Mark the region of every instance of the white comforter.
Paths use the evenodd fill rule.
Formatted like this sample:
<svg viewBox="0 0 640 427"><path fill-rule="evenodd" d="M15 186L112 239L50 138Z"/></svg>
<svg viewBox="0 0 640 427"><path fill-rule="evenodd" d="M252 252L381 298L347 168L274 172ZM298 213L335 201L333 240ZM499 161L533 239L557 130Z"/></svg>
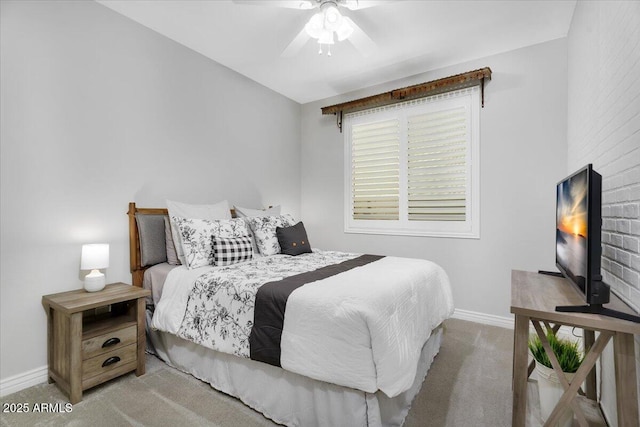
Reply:
<svg viewBox="0 0 640 427"><path fill-rule="evenodd" d="M414 379L421 350L432 330L453 313L453 300L448 278L443 269L430 261L395 257L386 257L377 261L301 287L292 292L287 301L281 347L281 364L284 369L312 378L373 393L379 389L391 398L410 388ZM216 268L208 267L192 270L181 267L171 271L166 280L161 299L156 308L152 323L153 328L178 335L186 313L189 296L198 278ZM209 346L217 350L232 353L228 348Z"/></svg>

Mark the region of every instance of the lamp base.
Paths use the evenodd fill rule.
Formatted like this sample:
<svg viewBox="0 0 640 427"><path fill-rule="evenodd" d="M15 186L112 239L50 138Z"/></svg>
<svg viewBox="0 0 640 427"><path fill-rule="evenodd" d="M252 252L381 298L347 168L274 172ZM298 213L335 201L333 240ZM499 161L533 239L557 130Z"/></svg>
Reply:
<svg viewBox="0 0 640 427"><path fill-rule="evenodd" d="M105 288L105 275L98 270L92 270L91 273L86 276L84 282L84 289L88 292L96 292L101 290Z"/></svg>

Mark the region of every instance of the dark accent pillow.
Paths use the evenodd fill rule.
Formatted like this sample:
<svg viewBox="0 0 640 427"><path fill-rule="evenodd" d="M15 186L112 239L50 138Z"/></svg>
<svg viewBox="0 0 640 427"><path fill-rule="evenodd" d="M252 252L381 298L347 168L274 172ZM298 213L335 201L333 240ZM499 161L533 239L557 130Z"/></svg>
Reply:
<svg viewBox="0 0 640 427"><path fill-rule="evenodd" d="M287 227L276 227L276 233L281 250L281 253L294 256L306 253L311 253L312 251L307 236L305 228L302 222L298 222L297 224Z"/></svg>

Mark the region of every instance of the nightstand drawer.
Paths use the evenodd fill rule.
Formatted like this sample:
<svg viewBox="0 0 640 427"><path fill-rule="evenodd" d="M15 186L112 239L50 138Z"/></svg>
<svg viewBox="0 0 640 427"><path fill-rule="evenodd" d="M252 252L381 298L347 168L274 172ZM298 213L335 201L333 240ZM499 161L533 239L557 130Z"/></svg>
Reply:
<svg viewBox="0 0 640 427"><path fill-rule="evenodd" d="M137 343L137 327L135 324L130 326L105 333L82 341L82 359L84 360L104 354L129 345Z"/></svg>
<svg viewBox="0 0 640 427"><path fill-rule="evenodd" d="M82 365L82 374L83 382L87 379L101 375L108 376L111 371L120 370L120 368L133 362L134 362L133 368L135 369L135 364L137 356L137 346L133 344L126 346L83 361Z"/></svg>

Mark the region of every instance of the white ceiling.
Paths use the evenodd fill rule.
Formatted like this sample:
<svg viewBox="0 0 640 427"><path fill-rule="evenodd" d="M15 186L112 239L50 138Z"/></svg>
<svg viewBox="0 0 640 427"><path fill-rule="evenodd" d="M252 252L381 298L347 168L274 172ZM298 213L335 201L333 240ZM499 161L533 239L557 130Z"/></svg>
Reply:
<svg viewBox="0 0 640 427"><path fill-rule="evenodd" d="M234 3L230 0L128 0L96 0L102 4L143 25L300 103L305 103L471 60L563 37L568 33L576 1L512 0L484 1L391 0L379 6L353 11L341 7L341 12L362 28L377 45L377 50L366 58L347 41L337 42L332 49L332 56L318 55L316 40L309 40L296 56L285 58L280 55L296 36L316 10L296 10Z"/></svg>

